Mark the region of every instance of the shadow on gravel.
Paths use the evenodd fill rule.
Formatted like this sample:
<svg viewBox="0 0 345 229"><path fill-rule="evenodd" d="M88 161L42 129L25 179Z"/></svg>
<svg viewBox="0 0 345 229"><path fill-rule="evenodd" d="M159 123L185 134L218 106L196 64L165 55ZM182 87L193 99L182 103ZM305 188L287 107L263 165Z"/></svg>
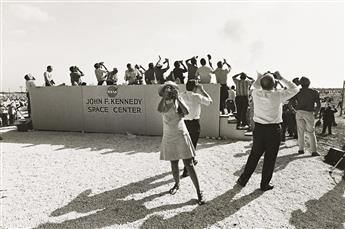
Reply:
<svg viewBox="0 0 345 229"><path fill-rule="evenodd" d="M199 206L190 212L184 212L177 215L171 218L165 219L161 216L157 215L152 216L143 223L142 228L208 228L214 224L227 218L235 213L243 207L263 194L263 192L259 190L255 190L255 191L249 194L234 200L232 199L242 190L238 185L234 185L234 187L230 190L210 201L206 203L206 205ZM239 222L234 222L232 226L236 226Z"/></svg>
<svg viewBox="0 0 345 229"><path fill-rule="evenodd" d="M345 187L345 181L342 180L331 190L326 193L321 197L317 199L310 200L305 203L307 210L304 212L300 209L293 211L289 222L297 228L344 228L345 218L345 199L344 195Z"/></svg>
<svg viewBox="0 0 345 229"><path fill-rule="evenodd" d="M78 195L78 196L65 206L55 210L51 214L52 217L57 217L71 212L84 213L90 213L89 215L70 220L67 220L61 223L47 223L39 225L37 228L98 228L110 226L116 224L120 225L139 220L145 218L147 215L155 212L168 210L182 207L188 205L196 204L196 200L192 200L185 203L161 206L155 208L147 209L144 205L144 203L169 193L167 192L159 193L136 200L133 199L123 200L130 195L144 193L150 190L169 183L173 180L159 181L172 173L168 172L137 182L128 184L128 185L109 191L94 195L90 195L92 190L86 190Z"/></svg>
<svg viewBox="0 0 345 229"><path fill-rule="evenodd" d="M289 163L295 160L297 160L312 157L309 155L305 155L301 156L300 154L290 154L278 157L277 157L275 165L274 172L276 172L285 169ZM262 158L259 162L255 170L255 173L261 173L263 166L263 156ZM245 164L244 164L241 169L236 171L234 174L236 176L240 176L242 173L245 167Z"/></svg>
<svg viewBox="0 0 345 229"><path fill-rule="evenodd" d="M157 136L138 136L130 135L132 136L104 133L89 133L73 132L51 131L38 131L20 132L13 130L1 134L4 139L0 142L7 143L27 144L22 148L29 148L44 144L60 147L54 150L56 151L70 149L89 149L92 151L105 151L100 154L106 155L112 153L124 153L131 155L138 153L158 153L161 141L161 137Z"/></svg>

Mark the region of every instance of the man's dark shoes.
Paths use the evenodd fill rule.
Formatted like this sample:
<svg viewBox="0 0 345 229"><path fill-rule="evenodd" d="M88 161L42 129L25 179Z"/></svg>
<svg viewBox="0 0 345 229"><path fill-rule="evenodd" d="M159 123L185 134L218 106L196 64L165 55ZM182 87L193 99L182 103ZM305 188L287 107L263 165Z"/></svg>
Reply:
<svg viewBox="0 0 345 229"><path fill-rule="evenodd" d="M198 205L203 205L207 202L206 201L204 197L202 192L198 193Z"/></svg>
<svg viewBox="0 0 345 229"><path fill-rule="evenodd" d="M298 153L299 154L304 154L304 151L303 150L299 150Z"/></svg>
<svg viewBox="0 0 345 229"><path fill-rule="evenodd" d="M317 152L312 152L312 154L310 155L315 156L319 156L321 155Z"/></svg>
<svg viewBox="0 0 345 229"><path fill-rule="evenodd" d="M245 187L246 184L242 181L240 180L242 179L238 179L236 182L239 186L244 187Z"/></svg>
<svg viewBox="0 0 345 229"><path fill-rule="evenodd" d="M193 163L195 167L198 163L198 161L194 159L193 158Z"/></svg>
<svg viewBox="0 0 345 229"><path fill-rule="evenodd" d="M275 187L273 185L269 185L269 184L265 186L263 186L260 188L262 192L263 190L264 192L270 190L271 190Z"/></svg>
<svg viewBox="0 0 345 229"><path fill-rule="evenodd" d="M189 176L188 172L186 168L185 167L181 176L181 178L184 178Z"/></svg>
<svg viewBox="0 0 345 229"><path fill-rule="evenodd" d="M179 185L177 184L175 184L169 191L170 194L172 195L176 194L176 193L179 189Z"/></svg>

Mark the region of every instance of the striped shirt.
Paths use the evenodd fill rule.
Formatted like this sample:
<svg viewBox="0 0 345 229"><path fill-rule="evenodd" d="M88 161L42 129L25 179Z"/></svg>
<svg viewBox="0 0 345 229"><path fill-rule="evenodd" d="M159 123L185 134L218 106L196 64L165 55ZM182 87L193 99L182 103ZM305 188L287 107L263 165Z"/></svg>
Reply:
<svg viewBox="0 0 345 229"><path fill-rule="evenodd" d="M246 80L242 80L234 79L233 80L236 86L236 96L248 96L249 94L249 89L253 81Z"/></svg>

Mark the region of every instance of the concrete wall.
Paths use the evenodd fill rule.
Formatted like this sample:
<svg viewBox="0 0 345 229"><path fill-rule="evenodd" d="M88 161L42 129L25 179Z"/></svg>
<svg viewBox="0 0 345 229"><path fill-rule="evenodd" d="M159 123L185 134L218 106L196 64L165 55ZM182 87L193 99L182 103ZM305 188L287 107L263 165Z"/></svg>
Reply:
<svg viewBox="0 0 345 229"><path fill-rule="evenodd" d="M32 117L34 129L45 130L82 131L92 132L127 133L146 135L162 135L162 119L161 115L157 110L157 106L160 100L157 92L159 85L126 86L119 85L114 87L108 86L71 86L41 87L33 88L30 93L32 108ZM214 102L208 107L203 106L200 122L201 124L201 136L219 136L219 101L220 97L219 90L219 85L212 84L204 85L205 90L209 93ZM180 85L180 92L185 91L185 85Z"/></svg>

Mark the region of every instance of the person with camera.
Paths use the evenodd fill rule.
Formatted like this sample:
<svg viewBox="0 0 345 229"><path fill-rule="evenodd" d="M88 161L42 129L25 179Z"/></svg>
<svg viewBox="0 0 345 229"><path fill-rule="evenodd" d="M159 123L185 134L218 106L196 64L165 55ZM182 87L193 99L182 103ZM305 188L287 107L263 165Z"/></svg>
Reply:
<svg viewBox="0 0 345 229"><path fill-rule="evenodd" d="M248 127L247 119L246 119L249 102L248 98L249 94L249 90L251 86L254 81L254 79L248 76L243 72L237 74L232 77L236 87L236 94L235 101L237 109L237 129L246 129L246 127ZM240 76L240 79L238 79L238 76Z"/></svg>
<svg viewBox="0 0 345 229"><path fill-rule="evenodd" d="M167 79L168 80L173 81L179 84L184 84L184 82L185 76L183 74L188 71L187 70L186 66L184 65L182 60L180 61L175 61L174 64L174 68L169 75ZM179 67L182 65L183 68Z"/></svg>
<svg viewBox="0 0 345 229"><path fill-rule="evenodd" d="M52 66L49 65L48 67L47 65L47 69L44 73L45 86L55 86L55 83L53 79L52 73L53 69Z"/></svg>
<svg viewBox="0 0 345 229"><path fill-rule="evenodd" d="M198 68L197 65L197 60L198 56L195 56L191 58L186 60L185 62L187 66L188 74L188 80L197 79L196 76L196 72Z"/></svg>
<svg viewBox="0 0 345 229"><path fill-rule="evenodd" d="M158 84L164 84L165 81L164 74L170 67L169 63L169 59L165 58L165 61L162 63L163 65L159 64L159 61L157 64L155 68L155 71L154 71L156 79ZM164 69L163 66L165 64L167 64L167 65Z"/></svg>
<svg viewBox="0 0 345 229"><path fill-rule="evenodd" d="M260 188L263 192L274 188L269 184L272 177L277 156L281 140L281 129L280 124L282 121L282 103L286 101L298 93L298 87L291 82L283 78L277 70L274 74L268 73L263 75L259 75L257 79L254 83L254 88L252 93L254 104L254 118L255 125L253 133L253 141L252 148L243 172L237 182L240 186L244 187L247 183L254 171L262 155L264 154L264 162L262 172L262 176ZM280 81L281 81L286 85L287 89L283 90L278 90L274 89L275 82L275 78Z"/></svg>
<svg viewBox="0 0 345 229"><path fill-rule="evenodd" d="M125 71L125 75L124 79L127 83L127 85L136 85L138 72L137 69L133 68L129 62L127 65L127 70Z"/></svg>
<svg viewBox="0 0 345 229"><path fill-rule="evenodd" d="M70 69L70 73L71 85L74 86L86 85L86 83L83 83L81 79L81 76L84 76L84 73L76 66L72 66L68 69Z"/></svg>
<svg viewBox="0 0 345 229"><path fill-rule="evenodd" d="M309 88L310 82L309 78L304 77L300 77L299 83L302 87L298 93L295 97L296 103L296 117L298 136L299 154L304 154L304 149L305 141L304 136L306 132L309 137L310 144L312 156L321 156L317 151L317 142L315 134L315 119L320 110L321 105L318 91Z"/></svg>
<svg viewBox="0 0 345 229"><path fill-rule="evenodd" d="M106 82L106 75L108 72L108 71L104 65L104 62L102 62L94 64L95 70L95 74L97 79L98 85L103 85L104 82Z"/></svg>
<svg viewBox="0 0 345 229"><path fill-rule="evenodd" d="M117 68L113 68L113 70L108 72L106 76L106 84L109 85L116 85L118 80L117 74L118 72Z"/></svg>
<svg viewBox="0 0 345 229"><path fill-rule="evenodd" d="M201 105L209 106L212 102L212 100L208 93L204 90L203 86L194 80L189 80L186 85L186 91L180 94L182 98L186 104L189 108L189 114L184 117L184 121L188 130L191 139L195 150L196 149L198 140L200 135L200 121L199 121L201 113ZM188 176L188 172L186 166L183 172L182 177ZM197 162L193 156L193 162L196 166Z"/></svg>
<svg viewBox="0 0 345 229"><path fill-rule="evenodd" d="M167 82L159 87L158 94L162 98L158 105L158 111L162 114L163 120L163 134L161 146L160 159L163 160L170 161L175 184L169 191L172 196L180 189L180 180L178 162L182 159L186 168L197 191L198 203L200 205L204 204L205 200L201 191L198 179L192 159L195 155L195 149L192 142L184 121L184 116L189 114L188 108L179 93L177 84L168 80Z"/></svg>

